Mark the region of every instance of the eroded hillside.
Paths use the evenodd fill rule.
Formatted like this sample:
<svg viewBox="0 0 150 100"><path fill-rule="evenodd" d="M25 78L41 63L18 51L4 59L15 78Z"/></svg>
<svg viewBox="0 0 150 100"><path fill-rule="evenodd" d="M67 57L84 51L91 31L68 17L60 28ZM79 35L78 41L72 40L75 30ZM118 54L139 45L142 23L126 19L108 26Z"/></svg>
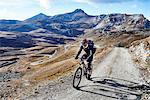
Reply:
<svg viewBox="0 0 150 100"><path fill-rule="evenodd" d="M127 48L121 52L125 52L129 55L128 53L127 53L128 47L131 52L132 50L133 57L133 61L138 62L141 66L142 64L143 69L138 68L141 70L147 70L147 71L144 77L148 82L149 80L149 73L147 73L149 70L149 48L150 50L149 43L149 30L135 31L124 32L106 33L108 34L99 32L99 30L92 30L94 31L89 31L83 36L78 37L80 38L76 38L76 41L71 41L67 40L66 44L54 45L48 45L42 46L44 45L40 43L36 46L28 48L18 49L10 48L8 49L2 48L1 52L3 53L1 59L0 57L1 65L0 72L1 89L0 94L1 98L6 99L19 99L29 97L32 95L33 98L37 96L36 94L41 94L38 92L43 90L38 90L40 86L41 88L45 87L50 82L56 81L59 80L62 84L66 81L65 79L61 79L61 77L67 77L73 74L73 72L78 66L76 65L80 62L74 59L76 53L79 48L80 42L83 38L92 38L97 48L97 50L94 56L94 63L95 69L100 69L96 66L104 60L106 56L110 56L112 50L118 51L114 53L116 54L121 50L123 49L115 49L113 48L118 47ZM50 87L55 90L55 86L58 84L54 84ZM71 78L68 84L72 85ZM10 63L10 61L15 61L15 63ZM111 67L111 63L109 66L104 65L107 67ZM121 60L122 56L117 55L119 56ZM134 60L134 57L138 59Z"/></svg>

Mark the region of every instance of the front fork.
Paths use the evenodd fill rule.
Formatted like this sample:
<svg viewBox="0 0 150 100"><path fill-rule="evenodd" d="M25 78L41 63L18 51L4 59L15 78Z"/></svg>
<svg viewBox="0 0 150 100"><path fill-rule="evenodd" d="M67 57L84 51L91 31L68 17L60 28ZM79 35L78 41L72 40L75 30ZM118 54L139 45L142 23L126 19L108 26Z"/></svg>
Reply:
<svg viewBox="0 0 150 100"><path fill-rule="evenodd" d="M83 70L85 77L87 74L87 68L85 67L87 67L84 63L83 65Z"/></svg>
<svg viewBox="0 0 150 100"><path fill-rule="evenodd" d="M88 68L88 64L86 64L83 62L82 61L83 69L84 74L82 75L85 75L87 78L87 76L91 76L92 70L92 68Z"/></svg>

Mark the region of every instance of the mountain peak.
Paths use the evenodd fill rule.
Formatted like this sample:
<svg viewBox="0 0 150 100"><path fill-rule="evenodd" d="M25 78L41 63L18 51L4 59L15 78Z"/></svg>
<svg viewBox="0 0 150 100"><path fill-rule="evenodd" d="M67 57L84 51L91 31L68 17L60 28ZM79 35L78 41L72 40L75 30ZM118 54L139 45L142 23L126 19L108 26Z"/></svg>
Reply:
<svg viewBox="0 0 150 100"><path fill-rule="evenodd" d="M40 13L30 18L25 20L25 21L29 22L35 20L43 20L48 18L49 16L46 15L42 13Z"/></svg>
<svg viewBox="0 0 150 100"><path fill-rule="evenodd" d="M76 13L86 13L81 9L77 9L73 12Z"/></svg>
<svg viewBox="0 0 150 100"><path fill-rule="evenodd" d="M67 13L63 14L56 15L51 18L52 20L56 20L59 21L57 20L62 21L74 21L78 20L82 18L86 18L89 16L81 9L77 9L72 12Z"/></svg>
<svg viewBox="0 0 150 100"><path fill-rule="evenodd" d="M35 17L39 16L43 16L47 17L48 16L42 13L40 13L36 15L33 17L37 16Z"/></svg>

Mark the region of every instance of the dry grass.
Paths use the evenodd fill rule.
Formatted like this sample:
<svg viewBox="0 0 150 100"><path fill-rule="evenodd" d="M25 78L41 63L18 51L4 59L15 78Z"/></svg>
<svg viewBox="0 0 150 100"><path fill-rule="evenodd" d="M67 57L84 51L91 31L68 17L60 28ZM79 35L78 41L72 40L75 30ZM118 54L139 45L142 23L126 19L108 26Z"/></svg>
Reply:
<svg viewBox="0 0 150 100"><path fill-rule="evenodd" d="M33 67L33 69L37 69L43 67L48 66L55 63L62 61L66 59L68 59L72 58L76 51L75 49L71 49L73 50L69 50L69 51L65 53L61 52L62 54L59 55L53 58L48 60L45 62Z"/></svg>
<svg viewBox="0 0 150 100"><path fill-rule="evenodd" d="M41 81L39 80L51 79L55 77L61 76L62 75L71 70L76 66L77 62L76 62L72 59L67 59L69 60L65 60L51 65L44 68L40 69L30 76L32 77L28 78L31 80Z"/></svg>
<svg viewBox="0 0 150 100"><path fill-rule="evenodd" d="M72 69L72 67L73 67L78 63L76 62L71 59L76 52L76 47L73 47L71 48L66 52L60 52L63 54L59 55L58 55L55 57L35 66L32 66L30 70L31 71L28 71L24 77L26 77L27 79L27 77L34 80L39 80L48 79L49 77L58 76L59 76L64 73Z"/></svg>
<svg viewBox="0 0 150 100"><path fill-rule="evenodd" d="M73 57L76 53L77 52L77 48L76 46L73 46L69 47L67 52L62 53L62 54L55 57L43 63L39 64L36 66L32 66L32 68L28 71L24 77L26 79L37 81L40 81L48 79L53 79L57 77L61 76L69 72L75 68L78 63L78 61L75 61ZM95 63L97 62L98 64L98 61L104 57L107 53L111 51L112 47L106 47L104 48L97 48L97 50L95 54L95 58L96 62L93 62Z"/></svg>
<svg viewBox="0 0 150 100"><path fill-rule="evenodd" d="M97 30L92 30L94 31L88 31L84 36L84 38L91 38L95 41L94 42L104 46L113 46L111 45L122 47L129 47L132 42L134 41L143 39L149 36L149 35L146 34L150 31L146 32L148 31L142 32L144 31L138 31L124 32L108 33L101 33Z"/></svg>
<svg viewBox="0 0 150 100"><path fill-rule="evenodd" d="M137 40L133 42L132 42L130 46L133 46L134 47L140 44L140 43L144 43L145 45L145 49L150 50L150 36L144 39L138 40Z"/></svg>

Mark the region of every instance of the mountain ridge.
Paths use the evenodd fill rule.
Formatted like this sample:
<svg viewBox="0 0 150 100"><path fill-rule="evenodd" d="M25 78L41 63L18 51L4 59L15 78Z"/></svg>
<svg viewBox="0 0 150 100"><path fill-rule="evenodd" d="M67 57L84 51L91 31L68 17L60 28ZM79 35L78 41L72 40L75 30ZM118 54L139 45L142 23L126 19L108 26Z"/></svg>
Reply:
<svg viewBox="0 0 150 100"><path fill-rule="evenodd" d="M81 34L84 34L84 31L87 29L99 29L104 32L107 31L117 31L124 30L141 29L150 28L150 22L149 20L145 18L143 14L122 14L118 13L108 14L96 15L98 16L89 15L86 13L81 9L77 9L72 12L67 13L63 14L59 14L54 16L48 16L42 13L40 13L34 16L23 21L17 21L16 19L16 23L11 20L10 19L7 23L7 20L0 20L0 31L6 31L23 32L27 32L39 29L40 28L41 28L45 29L54 33L72 37L77 36Z"/></svg>
<svg viewBox="0 0 150 100"><path fill-rule="evenodd" d="M49 17L51 16L48 16L42 13L40 13L32 17L25 20L23 21L28 22L29 22L33 20L39 20L37 19L43 20L48 18Z"/></svg>

